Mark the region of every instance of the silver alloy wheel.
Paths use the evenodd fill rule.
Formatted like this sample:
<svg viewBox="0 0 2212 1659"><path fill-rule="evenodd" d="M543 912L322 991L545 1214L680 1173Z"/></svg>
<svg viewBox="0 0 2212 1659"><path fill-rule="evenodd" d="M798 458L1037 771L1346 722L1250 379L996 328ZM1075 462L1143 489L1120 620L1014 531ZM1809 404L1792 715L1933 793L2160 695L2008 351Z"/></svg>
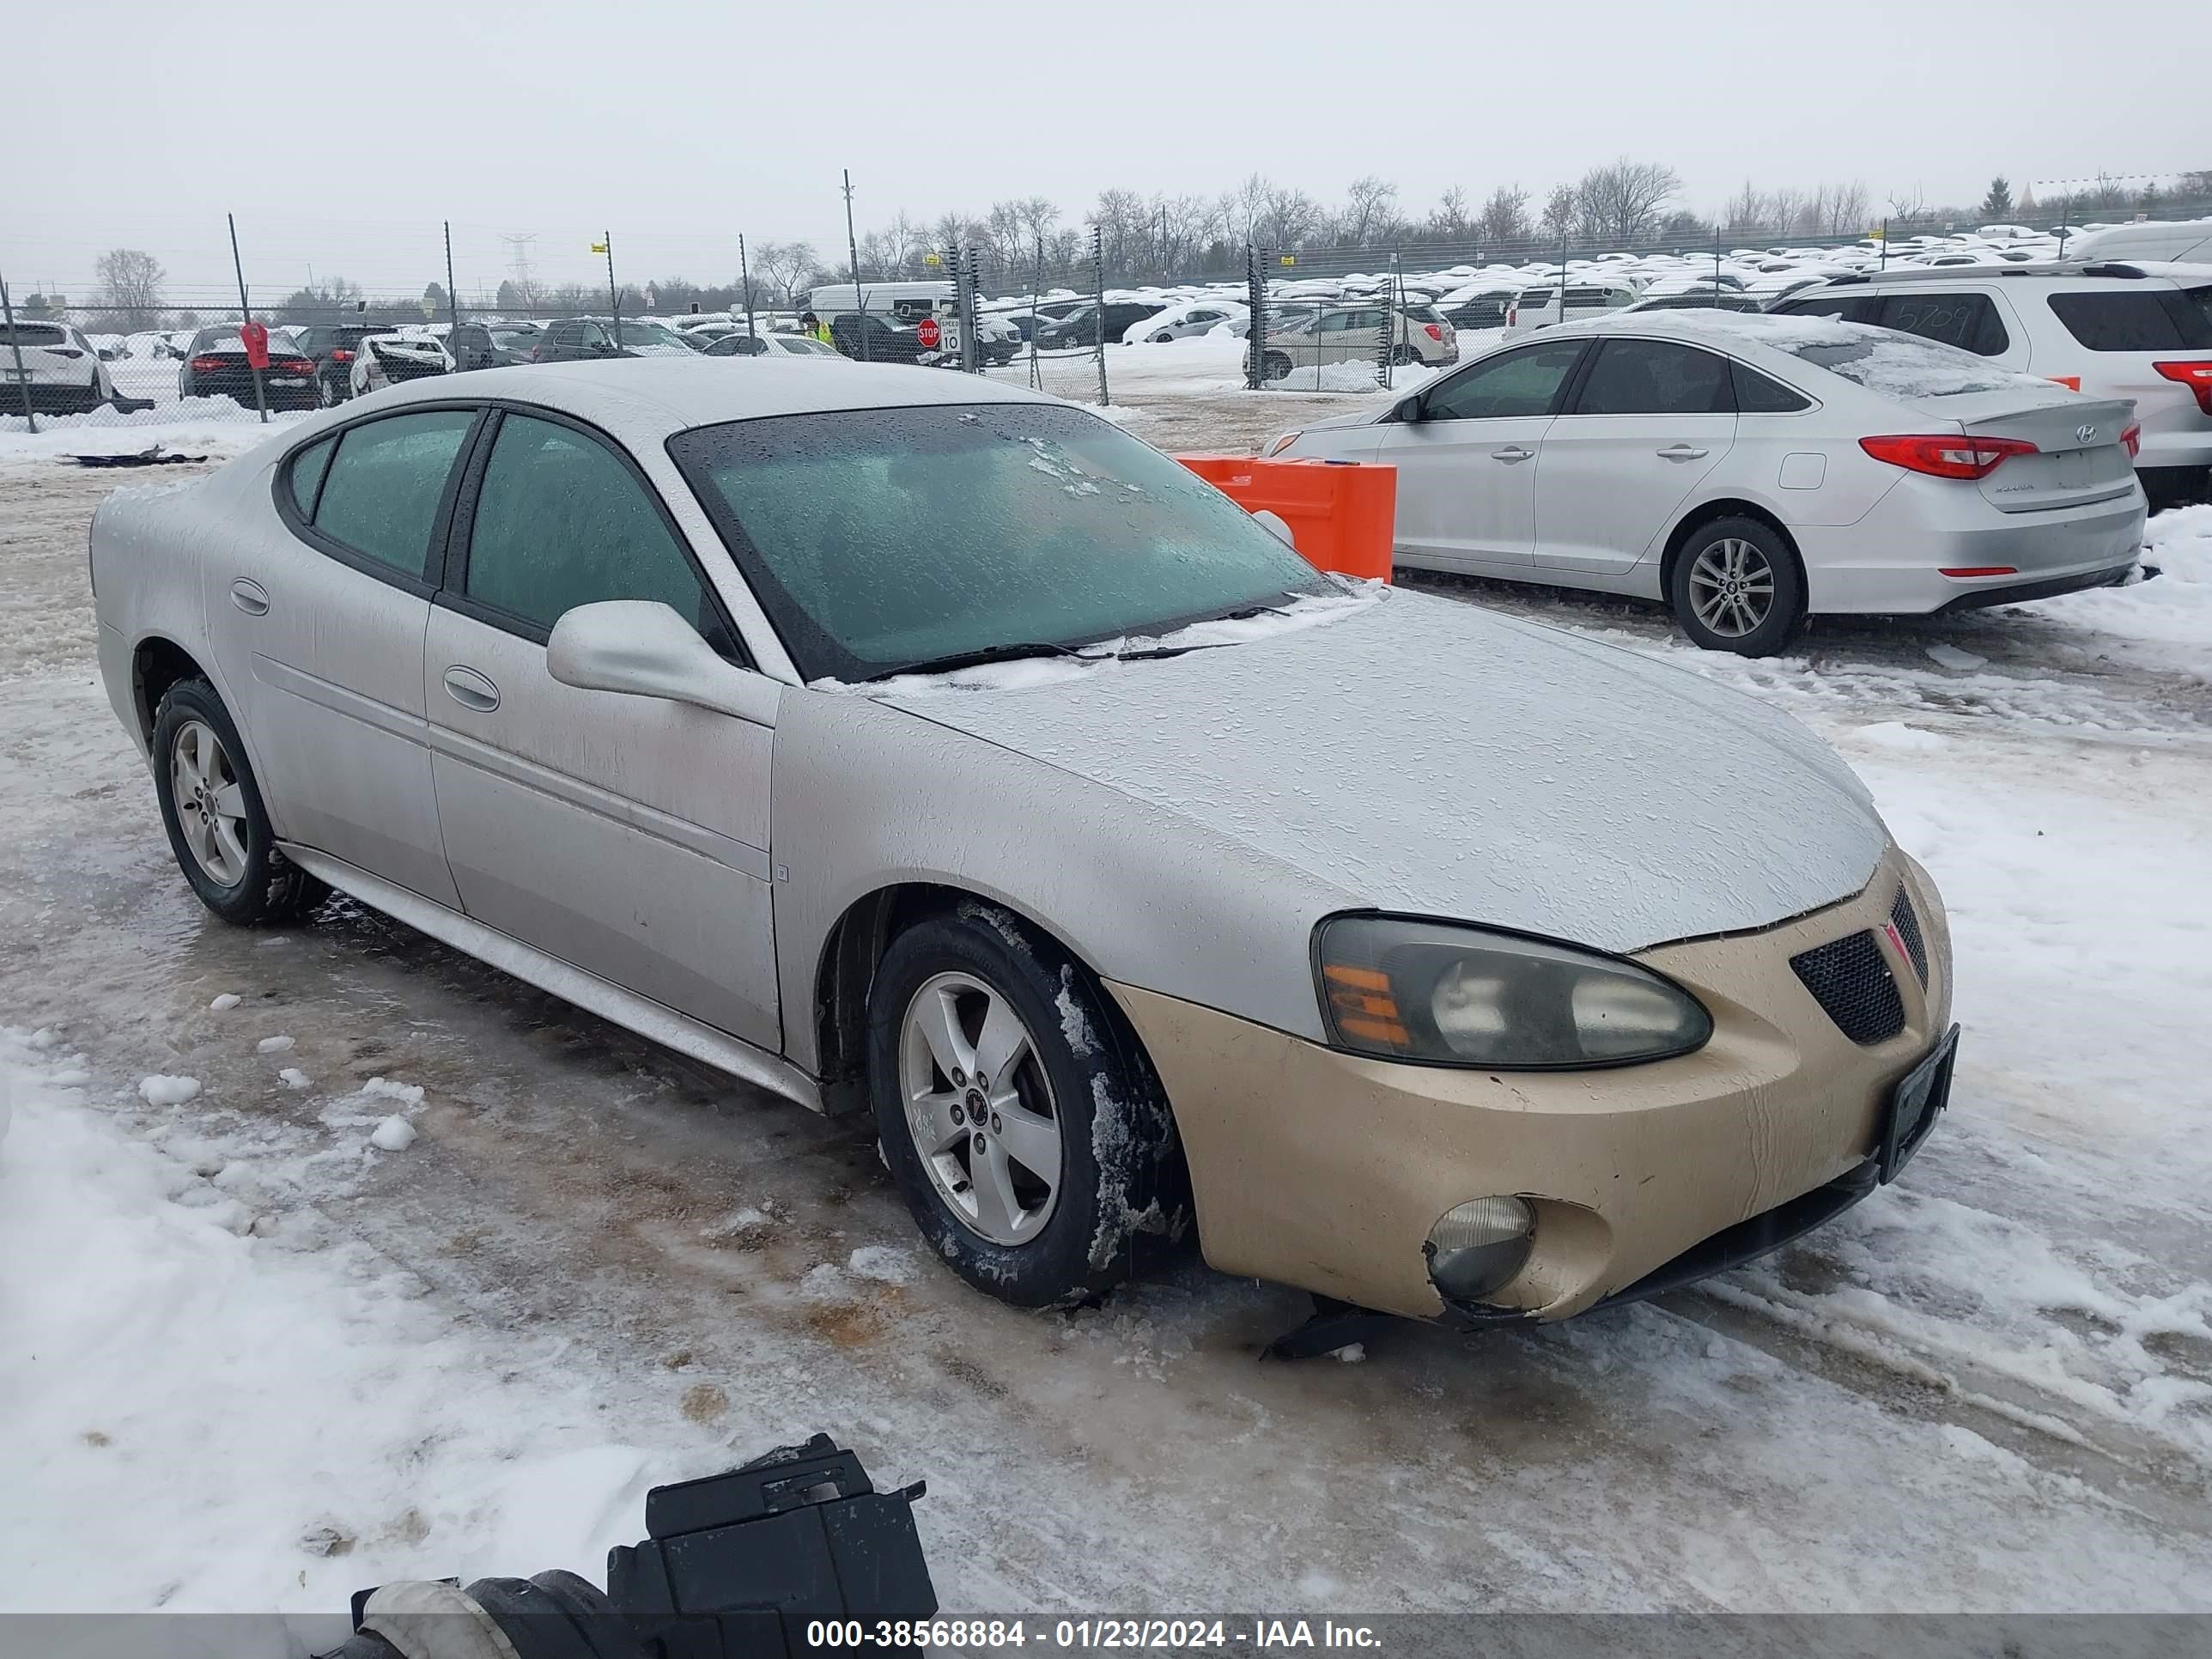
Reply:
<svg viewBox="0 0 2212 1659"><path fill-rule="evenodd" d="M1062 1179L1063 1143L1056 1103L1030 1030L1004 994L969 974L949 972L934 975L918 988L903 1017L900 1038L900 1085L908 1131L931 1180L952 1212L969 1229L995 1244L1020 1245L1036 1237L1050 1220Z"/></svg>
<svg viewBox="0 0 2212 1659"><path fill-rule="evenodd" d="M1707 544L1698 555L1689 576L1689 598L1697 619L1717 636L1741 639L1766 622L1774 604L1775 580L1773 569L1763 551L1749 541L1729 537Z"/></svg>
<svg viewBox="0 0 2212 1659"><path fill-rule="evenodd" d="M171 771L174 811L187 845L208 877L223 887L235 886L244 877L247 863L246 806L233 762L213 729L198 720L179 724L172 741Z"/></svg>

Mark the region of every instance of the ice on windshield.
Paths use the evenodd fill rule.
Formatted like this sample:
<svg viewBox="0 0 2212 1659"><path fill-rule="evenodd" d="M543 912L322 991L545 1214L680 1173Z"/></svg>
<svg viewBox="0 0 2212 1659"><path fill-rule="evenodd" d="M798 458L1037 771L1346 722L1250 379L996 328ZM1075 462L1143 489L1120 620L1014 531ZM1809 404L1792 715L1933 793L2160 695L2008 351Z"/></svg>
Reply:
<svg viewBox="0 0 2212 1659"><path fill-rule="evenodd" d="M1876 325L1802 315L1723 313L1696 321L1784 351L1877 393L1902 399L1932 398L2009 390L2051 391L2052 382L2002 368L1985 359L1953 347Z"/></svg>
<svg viewBox="0 0 2212 1659"><path fill-rule="evenodd" d="M828 412L732 423L677 434L669 448L699 491L808 678L864 679L944 657L1034 645L1048 655L1097 641L1160 634L1200 619L1285 604L1291 594L1325 591L1326 579L1230 500L1159 453L1083 410L1029 402Z"/></svg>

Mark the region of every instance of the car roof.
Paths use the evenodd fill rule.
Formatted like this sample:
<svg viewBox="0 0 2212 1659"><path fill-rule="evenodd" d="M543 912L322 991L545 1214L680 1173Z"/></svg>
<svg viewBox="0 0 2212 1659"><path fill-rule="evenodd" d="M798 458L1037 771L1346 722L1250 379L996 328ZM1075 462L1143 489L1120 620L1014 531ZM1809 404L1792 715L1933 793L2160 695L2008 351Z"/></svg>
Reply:
<svg viewBox="0 0 2212 1659"><path fill-rule="evenodd" d="M854 363L850 372L825 377L817 365L801 361L754 360L740 373L723 361L702 357L633 358L501 368L416 380L377 394L382 407L477 398L538 404L598 425L616 436L651 447L672 431L732 421L825 411L994 403L1057 404L1060 400L991 380L907 366Z"/></svg>

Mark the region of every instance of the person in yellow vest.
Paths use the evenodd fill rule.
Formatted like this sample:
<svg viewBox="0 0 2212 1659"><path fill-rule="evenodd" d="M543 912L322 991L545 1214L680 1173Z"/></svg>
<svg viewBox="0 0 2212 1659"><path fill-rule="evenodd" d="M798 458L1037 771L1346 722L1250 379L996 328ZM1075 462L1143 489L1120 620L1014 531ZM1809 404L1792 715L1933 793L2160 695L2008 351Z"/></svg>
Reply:
<svg viewBox="0 0 2212 1659"><path fill-rule="evenodd" d="M834 348L836 343L830 327L810 310L802 313L799 319L802 331L808 336Z"/></svg>

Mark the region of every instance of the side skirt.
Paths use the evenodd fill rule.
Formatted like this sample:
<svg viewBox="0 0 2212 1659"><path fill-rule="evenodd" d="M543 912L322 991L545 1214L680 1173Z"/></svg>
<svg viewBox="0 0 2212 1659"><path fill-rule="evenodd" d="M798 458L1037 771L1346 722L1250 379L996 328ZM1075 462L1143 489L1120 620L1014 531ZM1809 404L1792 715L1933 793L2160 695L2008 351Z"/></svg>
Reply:
<svg viewBox="0 0 2212 1659"><path fill-rule="evenodd" d="M603 979L378 877L312 848L280 842L284 856L335 889L483 963L671 1049L820 1113L826 1109L816 1079L782 1058Z"/></svg>

